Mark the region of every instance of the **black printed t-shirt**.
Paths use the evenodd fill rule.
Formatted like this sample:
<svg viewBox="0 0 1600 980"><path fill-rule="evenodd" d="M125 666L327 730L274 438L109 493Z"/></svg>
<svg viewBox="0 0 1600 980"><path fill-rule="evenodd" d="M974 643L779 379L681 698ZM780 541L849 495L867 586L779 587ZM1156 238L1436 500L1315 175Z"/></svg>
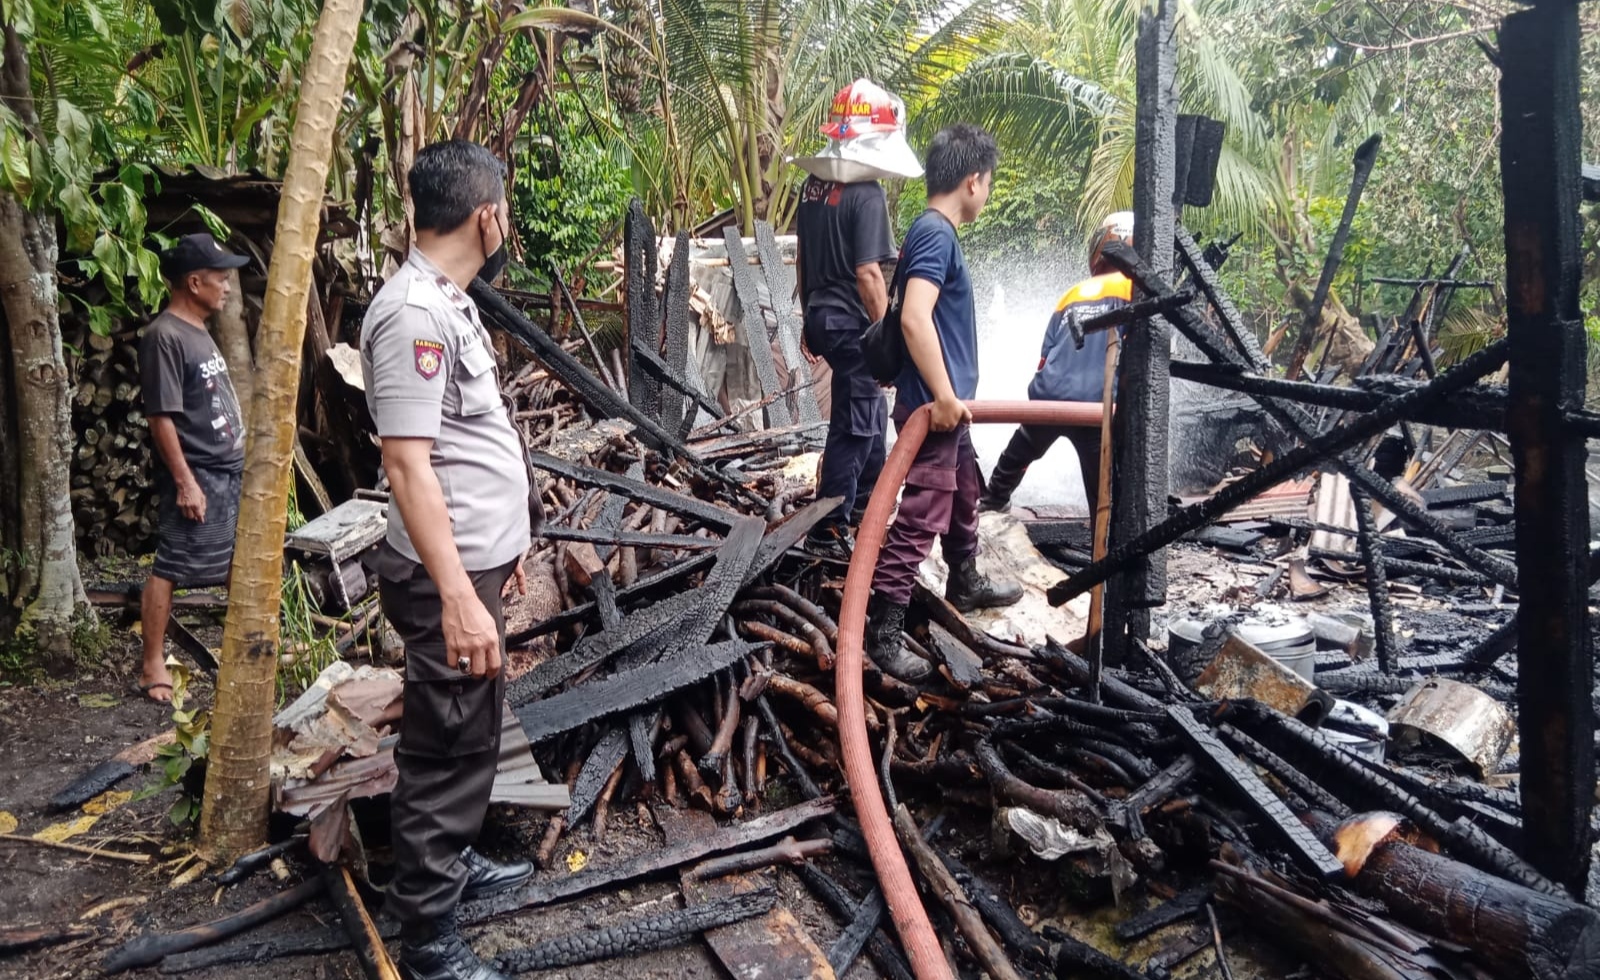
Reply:
<svg viewBox="0 0 1600 980"><path fill-rule="evenodd" d="M802 188L796 221L803 280L800 290L806 311L826 306L851 312L866 323L868 314L857 290L856 267L867 263L887 261L895 256L885 192L877 181L863 181L844 184L808 177Z"/></svg>
<svg viewBox="0 0 1600 980"><path fill-rule="evenodd" d="M139 357L144 411L147 416L167 415L174 423L184 457L190 467L239 471L243 469L245 434L238 400L229 376L228 366L208 332L165 310L146 327L140 345Z"/></svg>

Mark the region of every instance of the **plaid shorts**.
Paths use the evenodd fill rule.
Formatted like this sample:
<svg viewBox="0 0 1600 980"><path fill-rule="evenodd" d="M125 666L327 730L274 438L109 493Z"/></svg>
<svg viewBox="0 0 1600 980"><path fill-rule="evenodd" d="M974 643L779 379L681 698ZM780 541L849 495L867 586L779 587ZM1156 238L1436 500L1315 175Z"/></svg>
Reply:
<svg viewBox="0 0 1600 980"><path fill-rule="evenodd" d="M158 543L152 573L182 588L196 588L220 585L226 582L230 571L236 533L242 482L242 472L194 467L192 471L207 501L203 523L189 520L178 510L176 483L163 467L159 470Z"/></svg>

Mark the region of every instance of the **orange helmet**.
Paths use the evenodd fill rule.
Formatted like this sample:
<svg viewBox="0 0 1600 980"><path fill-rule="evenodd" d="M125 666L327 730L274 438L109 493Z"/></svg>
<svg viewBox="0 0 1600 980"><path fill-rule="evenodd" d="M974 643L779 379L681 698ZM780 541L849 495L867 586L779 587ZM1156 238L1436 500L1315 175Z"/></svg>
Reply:
<svg viewBox="0 0 1600 980"><path fill-rule="evenodd" d="M820 130L821 134L831 139L844 140L872 133L894 132L904 128L904 106L899 100L871 81L861 78L840 89L833 99L828 122Z"/></svg>
<svg viewBox="0 0 1600 980"><path fill-rule="evenodd" d="M1102 253L1106 245L1113 240L1121 241L1131 247L1133 244L1134 216L1131 211L1121 211L1107 216L1091 238L1089 254L1089 268L1092 275L1101 274L1099 270L1103 262Z"/></svg>

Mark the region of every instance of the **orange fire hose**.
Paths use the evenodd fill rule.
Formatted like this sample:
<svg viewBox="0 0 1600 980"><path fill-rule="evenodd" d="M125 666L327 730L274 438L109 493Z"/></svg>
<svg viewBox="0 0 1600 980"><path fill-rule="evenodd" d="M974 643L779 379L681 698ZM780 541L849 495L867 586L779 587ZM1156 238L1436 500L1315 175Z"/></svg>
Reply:
<svg viewBox="0 0 1600 980"><path fill-rule="evenodd" d="M867 735L862 681L866 613L874 573L898 494L929 431L930 405L915 410L900 429L867 505L843 590L836 664L836 696L844 774L883 895L917 980L953 980L952 973L924 909L898 843L881 793ZM1083 402L999 401L968 403L974 423L1014 423L1059 426L1099 426L1103 413L1101 404Z"/></svg>

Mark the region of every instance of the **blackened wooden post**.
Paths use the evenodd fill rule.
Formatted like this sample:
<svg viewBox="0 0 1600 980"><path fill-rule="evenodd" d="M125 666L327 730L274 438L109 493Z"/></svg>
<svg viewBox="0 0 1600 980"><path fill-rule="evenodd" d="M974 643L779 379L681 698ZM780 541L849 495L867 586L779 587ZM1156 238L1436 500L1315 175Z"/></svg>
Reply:
<svg viewBox="0 0 1600 980"><path fill-rule="evenodd" d="M1515 467L1516 547L1521 600L1518 623L1521 783L1526 857L1539 871L1582 895L1589 864L1588 828L1595 784L1592 654L1586 602L1588 523L1584 439L1562 426L1562 409L1582 407L1585 388L1586 342L1579 310L1580 250L1579 211L1580 173L1579 20L1576 2L1545 3L1505 17L1500 34L1502 123L1501 152L1505 221L1510 362L1507 420Z"/></svg>
<svg viewBox="0 0 1600 980"><path fill-rule="evenodd" d="M668 368L678 377L693 384L693 378L699 374L697 365L693 371L689 370L690 295L691 285L689 266L690 237L688 231L680 231L676 239L663 297L666 340L664 357ZM661 423L667 431L683 435L684 399L678 391L662 388Z"/></svg>
<svg viewBox="0 0 1600 980"><path fill-rule="evenodd" d="M655 288L659 246L655 229L636 197L631 203L625 220L624 237L624 261L629 355L627 387L630 402L652 419L659 419L661 407L661 384L640 365L632 349L643 348L660 355L662 323Z"/></svg>
<svg viewBox="0 0 1600 980"><path fill-rule="evenodd" d="M1127 329L1119 387L1117 458L1112 545L1131 539L1165 518L1168 489L1168 459L1170 328L1164 318L1156 317ZM1173 263L1175 226L1174 199L1177 113L1176 38L1177 0L1154 0L1142 8L1137 43L1137 93L1134 192L1135 246L1148 266L1170 280ZM1118 664L1126 655L1128 634L1144 639L1148 632L1148 608L1166 601L1166 552L1164 548L1149 555L1139 567L1115 581L1108 592L1105 651L1108 661Z"/></svg>

